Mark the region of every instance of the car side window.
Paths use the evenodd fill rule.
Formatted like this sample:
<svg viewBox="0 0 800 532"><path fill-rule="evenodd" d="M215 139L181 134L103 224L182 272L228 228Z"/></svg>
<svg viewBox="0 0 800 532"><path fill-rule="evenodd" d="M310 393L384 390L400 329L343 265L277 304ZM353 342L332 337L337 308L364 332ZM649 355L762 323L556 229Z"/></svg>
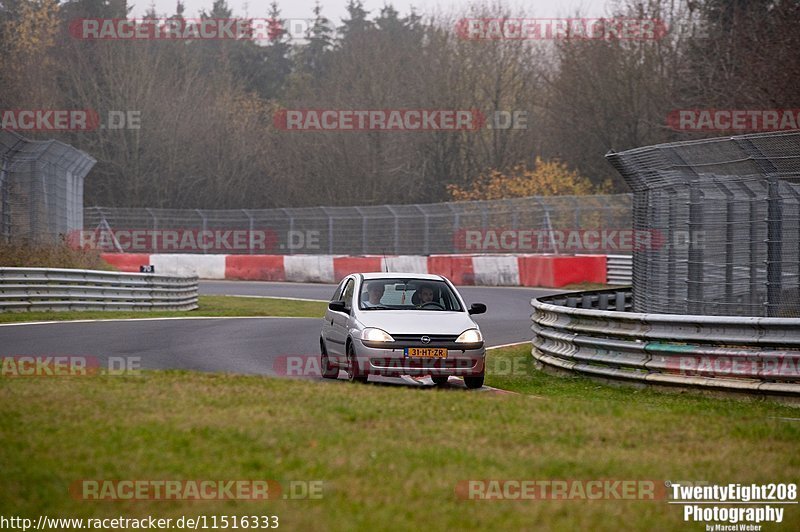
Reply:
<svg viewBox="0 0 800 532"><path fill-rule="evenodd" d="M332 301L337 301L341 300L342 291L344 286L347 281L347 279L343 280L342 280L336 289L331 300Z"/></svg>
<svg viewBox="0 0 800 532"><path fill-rule="evenodd" d="M342 295L341 300L345 301L345 303L348 307L352 307L353 301L352 301L354 289L355 284L353 279L351 277L347 282Z"/></svg>

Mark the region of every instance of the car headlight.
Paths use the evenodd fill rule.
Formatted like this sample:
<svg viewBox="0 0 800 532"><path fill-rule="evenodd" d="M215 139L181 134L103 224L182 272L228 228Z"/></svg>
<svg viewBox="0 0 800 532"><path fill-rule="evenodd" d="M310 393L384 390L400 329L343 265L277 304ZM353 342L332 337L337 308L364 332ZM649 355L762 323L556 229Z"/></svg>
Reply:
<svg viewBox="0 0 800 532"><path fill-rule="evenodd" d="M365 328L362 332L362 341L379 342L394 342L394 338L385 331L381 329L375 328Z"/></svg>
<svg viewBox="0 0 800 532"><path fill-rule="evenodd" d="M468 329L462 333L455 341L457 343L477 343L483 341L482 335L478 329Z"/></svg>

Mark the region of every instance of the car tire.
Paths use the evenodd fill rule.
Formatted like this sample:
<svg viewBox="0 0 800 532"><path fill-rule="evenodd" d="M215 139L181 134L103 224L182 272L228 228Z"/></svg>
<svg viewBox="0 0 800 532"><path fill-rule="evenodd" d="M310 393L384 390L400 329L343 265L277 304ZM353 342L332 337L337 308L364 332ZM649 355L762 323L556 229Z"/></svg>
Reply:
<svg viewBox="0 0 800 532"><path fill-rule="evenodd" d="M468 389L477 389L482 387L484 383L485 376L484 372L479 375L473 376L464 376L464 383Z"/></svg>
<svg viewBox="0 0 800 532"><path fill-rule="evenodd" d="M437 385L442 385L447 383L449 377L447 376L431 376L433 382Z"/></svg>
<svg viewBox="0 0 800 532"><path fill-rule="evenodd" d="M351 342L347 347L347 377L350 382L366 383L368 379L367 375L362 373L358 365L354 348Z"/></svg>
<svg viewBox="0 0 800 532"><path fill-rule="evenodd" d="M321 339L320 344L321 353L320 360L321 377L327 379L337 379L339 371L338 368L332 366L330 363L329 357L323 341Z"/></svg>

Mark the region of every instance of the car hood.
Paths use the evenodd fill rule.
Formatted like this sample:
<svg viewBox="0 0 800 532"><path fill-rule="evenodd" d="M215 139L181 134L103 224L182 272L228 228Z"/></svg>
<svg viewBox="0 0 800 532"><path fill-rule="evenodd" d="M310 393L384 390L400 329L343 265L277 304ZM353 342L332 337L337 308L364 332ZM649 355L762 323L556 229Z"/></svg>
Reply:
<svg viewBox="0 0 800 532"><path fill-rule="evenodd" d="M391 334L450 334L457 335L468 329L477 327L468 314L463 312L412 310L374 310L372 311L362 311L359 315L359 321L366 327L374 327L379 328Z"/></svg>

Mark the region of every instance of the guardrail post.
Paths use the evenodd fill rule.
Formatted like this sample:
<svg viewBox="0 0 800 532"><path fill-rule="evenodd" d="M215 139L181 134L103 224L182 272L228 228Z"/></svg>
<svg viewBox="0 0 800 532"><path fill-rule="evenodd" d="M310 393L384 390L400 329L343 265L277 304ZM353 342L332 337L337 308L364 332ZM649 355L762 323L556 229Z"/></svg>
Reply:
<svg viewBox="0 0 800 532"><path fill-rule="evenodd" d="M626 299L626 293L623 291L617 291L615 294L615 311L624 312L626 309L625 303Z"/></svg>

